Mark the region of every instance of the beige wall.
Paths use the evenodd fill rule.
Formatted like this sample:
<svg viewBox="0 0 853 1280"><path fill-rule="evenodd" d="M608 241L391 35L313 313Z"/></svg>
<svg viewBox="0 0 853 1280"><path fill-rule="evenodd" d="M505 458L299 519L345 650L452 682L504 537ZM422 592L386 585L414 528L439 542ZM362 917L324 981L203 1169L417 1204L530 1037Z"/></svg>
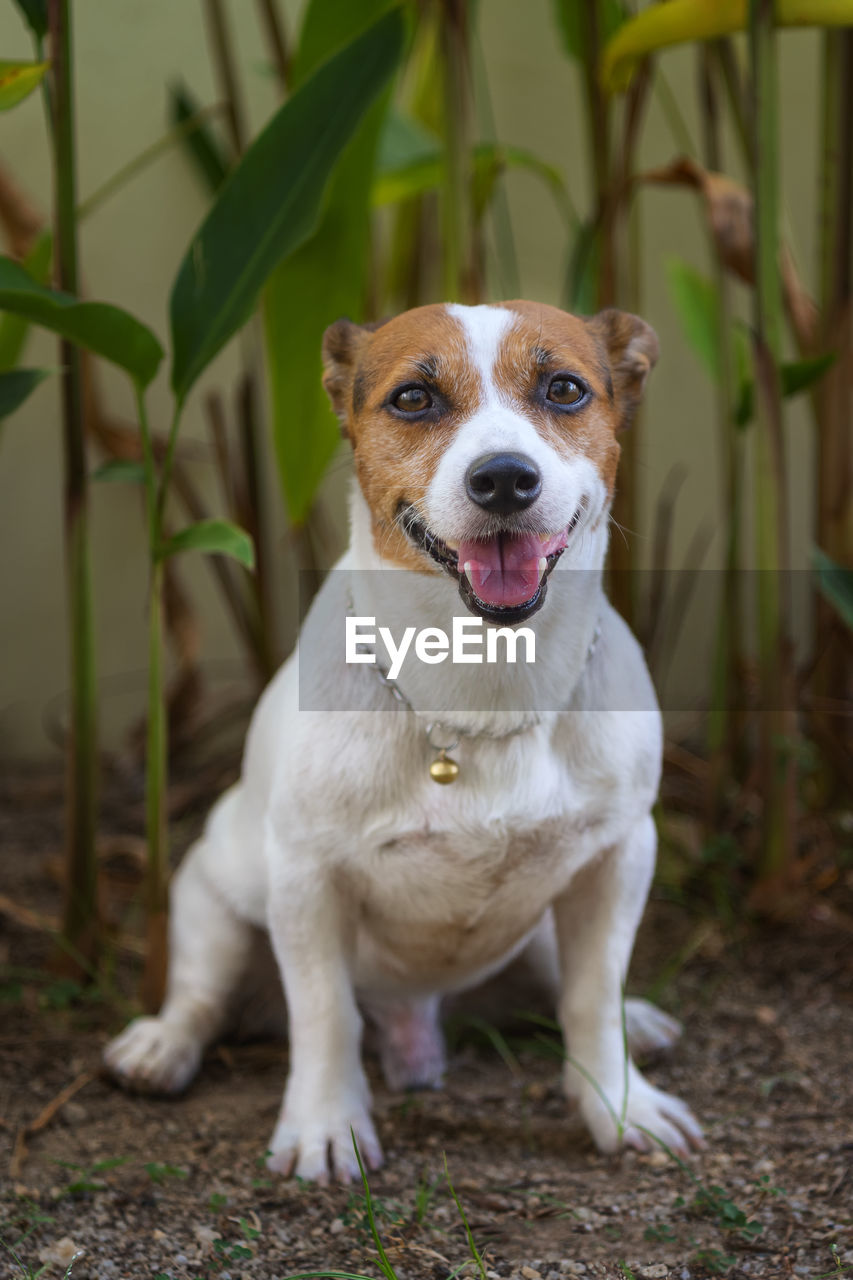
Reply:
<svg viewBox="0 0 853 1280"><path fill-rule="evenodd" d="M42 386L22 411L0 429L0 755L40 754L50 749L41 725L45 713L55 716L67 683L62 565L60 431L56 380ZM166 82L181 76L204 102L214 98L199 5L188 0L76 0L80 196L84 196L165 131ZM683 546L700 520L714 520L717 469L711 389L681 335L665 290L663 263L674 252L701 266L708 259L694 197L672 190L649 190L642 207L644 313L660 331L663 356L651 384L641 464L644 519L637 535L647 547L650 511L669 469L680 459L690 466L676 526L676 543ZM181 254L205 207L204 193L180 154L173 150L86 221L81 236L83 271L89 296L124 304L165 338L167 297ZM547 0L482 0L481 42L500 139L531 148L564 170L579 209L587 207L581 105L575 76L560 53ZM94 494L94 542L100 679L104 694L105 737L113 742L142 704L145 639L143 596L146 569L140 512L133 492L120 486L101 486ZM806 269L811 269L815 174L817 38L812 32L782 37L784 168L793 243ZM557 302L565 260L565 243L549 196L532 176L516 173L508 181L524 295ZM41 102L36 96L0 120L0 156L38 206L47 213L50 192ZM204 655L216 677L239 671L238 651L206 566L187 559L183 569L199 606L204 632ZM253 126L259 126L274 105L274 87L259 68L264 56L253 0L230 0ZM793 536L798 563L804 563L809 518L810 428L801 404L790 415L791 444L796 455ZM229 388L237 365L232 347L221 356L192 397L184 428L186 440L204 437L200 406L205 387ZM697 133L690 51L668 53L664 67L695 137ZM658 104L654 104L645 135L641 161L650 167L669 160L676 150ZM0 48L4 57L30 57L29 44L13 4L0 5ZM278 518L276 579L281 616L290 618L295 585ZM114 413L130 417L133 407L126 379L104 367L100 375L107 403ZM27 363L56 365L55 344L44 335L35 334L27 351ZM165 366L150 396L153 420L164 425L169 403ZM192 468L212 507L220 503L210 465L202 458ZM332 485L333 502L340 503L340 482ZM270 467L269 490L275 504L275 481Z"/></svg>

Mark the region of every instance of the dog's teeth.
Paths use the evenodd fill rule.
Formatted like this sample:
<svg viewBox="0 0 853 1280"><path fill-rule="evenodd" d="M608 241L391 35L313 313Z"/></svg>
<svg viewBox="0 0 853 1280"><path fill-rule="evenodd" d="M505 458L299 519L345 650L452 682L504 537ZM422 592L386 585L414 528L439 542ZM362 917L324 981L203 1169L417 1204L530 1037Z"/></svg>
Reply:
<svg viewBox="0 0 853 1280"><path fill-rule="evenodd" d="M468 578L469 582L473 583L472 565L470 561L464 562L463 571L464 575Z"/></svg>
<svg viewBox="0 0 853 1280"><path fill-rule="evenodd" d="M541 557L538 561L538 572L540 583L547 569L548 562L546 557Z"/></svg>

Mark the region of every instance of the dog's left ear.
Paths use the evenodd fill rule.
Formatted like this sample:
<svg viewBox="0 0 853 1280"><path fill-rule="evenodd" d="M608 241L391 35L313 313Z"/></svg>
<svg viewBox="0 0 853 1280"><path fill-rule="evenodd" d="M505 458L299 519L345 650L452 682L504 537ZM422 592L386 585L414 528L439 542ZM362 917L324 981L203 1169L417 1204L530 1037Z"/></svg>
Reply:
<svg viewBox="0 0 853 1280"><path fill-rule="evenodd" d="M352 404L352 390L357 353L361 346L364 332L361 327L346 318L341 318L326 329L322 343L323 385L330 399L333 408L340 421L344 435Z"/></svg>
<svg viewBox="0 0 853 1280"><path fill-rule="evenodd" d="M341 318L326 329L322 343L323 385L329 396L333 408L340 421L343 434L347 436L347 425L353 409L353 398L356 369L359 356L371 334L386 321L382 321L359 325L346 318Z"/></svg>
<svg viewBox="0 0 853 1280"><path fill-rule="evenodd" d="M657 361L659 353L658 337L652 327L638 316L615 309L604 309L589 321L590 326L608 350L614 385L614 392L620 415L619 429L629 426L642 397L647 376Z"/></svg>

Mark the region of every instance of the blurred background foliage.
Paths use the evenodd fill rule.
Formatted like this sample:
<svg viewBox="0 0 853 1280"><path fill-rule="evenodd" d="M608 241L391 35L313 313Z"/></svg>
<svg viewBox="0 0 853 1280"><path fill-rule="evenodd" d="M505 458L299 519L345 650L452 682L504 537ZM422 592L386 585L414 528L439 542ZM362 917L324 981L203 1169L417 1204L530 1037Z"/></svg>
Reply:
<svg viewBox="0 0 853 1280"><path fill-rule="evenodd" d="M329 64L396 8L389 0L202 0L190 5L2 0L0 216L10 262L0 285L0 408L0 439L0 581L6 661L0 677L0 753L11 760L46 753L50 739L90 758L70 827L70 881L89 878L82 918L94 913L95 722L113 767L149 778L149 916L164 911L167 728L173 765L230 712L240 715L292 644L302 609L298 572L327 569L344 544L348 457L319 381L321 332L341 314L367 321L423 302L529 296L585 313L610 304L641 312L663 335L663 355L644 412L624 440L611 547L610 594L641 637L669 713L663 871L678 888L692 877L715 904L750 890L752 906L779 914L848 873L851 778L851 197L853 92L853 5L691 0L646 5L620 0L407 0L404 41L362 102L351 62L338 92L321 89ZM136 396L117 378L115 354L81 331L64 359L28 318L64 334L17 291L16 262L36 281L124 307L167 346L170 284L173 411L165 365L136 374ZM71 591L83 611L76 664L63 642L60 383L67 431L69 368L77 361L84 471L65 519L85 508L93 552L92 603ZM225 246L236 289L218 339L207 299L180 300L203 243ZM62 35L71 25L77 139L63 115ZM138 733L145 686L145 595L150 626L148 771ZM266 224L249 216L266 202L282 223L261 265L252 258ZM78 277L62 274L62 234L80 239ZM297 187L313 163L325 195L316 209ZM88 679L91 727L74 730ZM213 554L207 563L170 558L190 546ZM69 932L97 951L96 933L75 921ZM334 152L320 145L326 123L341 136ZM134 490L148 492L149 585L143 503ZM160 671L160 600L168 663Z"/></svg>

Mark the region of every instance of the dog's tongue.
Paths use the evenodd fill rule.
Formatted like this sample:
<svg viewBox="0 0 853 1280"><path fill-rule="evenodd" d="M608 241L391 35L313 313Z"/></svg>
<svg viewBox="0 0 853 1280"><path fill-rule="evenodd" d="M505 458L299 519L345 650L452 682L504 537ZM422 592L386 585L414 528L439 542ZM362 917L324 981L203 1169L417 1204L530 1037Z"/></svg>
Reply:
<svg viewBox="0 0 853 1280"><path fill-rule="evenodd" d="M535 595L545 566L543 562L549 554L566 544L566 532L557 535L542 537L532 534L514 536L502 533L486 541L462 542L457 549L459 571L465 573L476 596L484 603L500 607L512 607L525 603Z"/></svg>

